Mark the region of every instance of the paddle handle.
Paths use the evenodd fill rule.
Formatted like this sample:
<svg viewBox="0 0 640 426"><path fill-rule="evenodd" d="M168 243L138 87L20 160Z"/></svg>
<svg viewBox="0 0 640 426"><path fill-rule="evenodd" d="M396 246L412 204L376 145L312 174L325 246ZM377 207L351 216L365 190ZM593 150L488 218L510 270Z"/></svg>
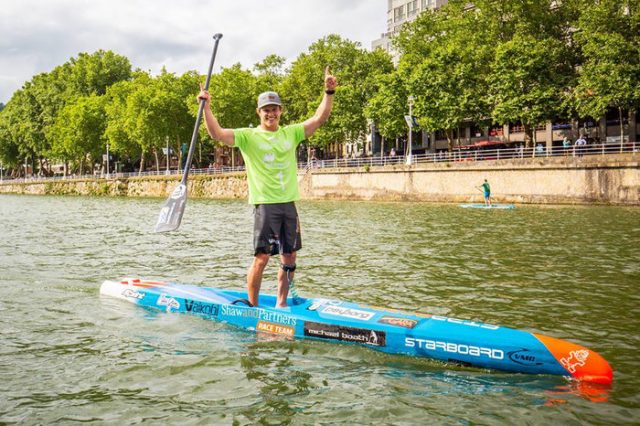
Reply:
<svg viewBox="0 0 640 426"><path fill-rule="evenodd" d="M206 101L203 98L200 102L195 125L191 140L187 158L181 182L184 186L186 184L190 169L193 156L197 142L199 133L199 129ZM210 82L219 42L223 35L220 32L212 36L215 41L213 50L207 74L204 90L208 90Z"/></svg>

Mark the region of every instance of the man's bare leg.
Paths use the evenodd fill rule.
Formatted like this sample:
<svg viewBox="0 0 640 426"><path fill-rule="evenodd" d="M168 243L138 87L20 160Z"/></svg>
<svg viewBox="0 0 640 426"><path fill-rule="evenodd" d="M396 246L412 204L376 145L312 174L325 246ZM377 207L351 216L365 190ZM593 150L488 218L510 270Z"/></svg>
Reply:
<svg viewBox="0 0 640 426"><path fill-rule="evenodd" d="M278 286L276 307L287 307L287 302L286 302L289 290L289 280L293 280L295 272L289 272L289 277L287 277L287 272L280 267L278 273ZM289 254L281 254L281 263L287 265L295 265L296 261L296 252Z"/></svg>
<svg viewBox="0 0 640 426"><path fill-rule="evenodd" d="M247 286L249 302L254 306L258 306L259 293L264 270L269 260L269 254L260 253L255 256L251 266L250 266L247 277Z"/></svg>

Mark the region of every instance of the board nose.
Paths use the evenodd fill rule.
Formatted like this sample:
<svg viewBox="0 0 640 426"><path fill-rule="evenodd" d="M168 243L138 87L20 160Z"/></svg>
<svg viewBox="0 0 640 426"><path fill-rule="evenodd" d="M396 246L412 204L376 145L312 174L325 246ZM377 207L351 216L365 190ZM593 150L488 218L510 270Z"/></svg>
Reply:
<svg viewBox="0 0 640 426"><path fill-rule="evenodd" d="M583 346L577 344L543 335L534 334L535 337L542 342L555 358L565 369L568 375L580 381L606 385L610 385L613 380L613 370L607 361L599 354Z"/></svg>

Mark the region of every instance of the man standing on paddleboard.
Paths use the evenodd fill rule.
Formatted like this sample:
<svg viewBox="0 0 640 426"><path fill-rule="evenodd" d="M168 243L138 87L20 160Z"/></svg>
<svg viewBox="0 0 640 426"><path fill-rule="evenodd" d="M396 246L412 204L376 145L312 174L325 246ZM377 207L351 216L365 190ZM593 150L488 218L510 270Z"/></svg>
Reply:
<svg viewBox="0 0 640 426"><path fill-rule="evenodd" d="M249 302L254 306L258 306L258 299L263 273L271 255L280 254L281 266L278 273L277 307L286 307L289 285L296 267L296 253L302 247L299 221L295 203L300 198L298 189L296 148L301 142L314 134L317 129L327 121L332 109L337 80L328 67L325 69L324 84L325 92L321 102L314 115L302 123L280 126L279 122L283 111L280 96L274 92L264 92L258 96L256 112L260 119L260 125L255 128L228 129L221 126L211 111L210 94L201 88L198 100L205 99L205 125L210 136L228 146L239 148L245 161L249 191L249 204L255 205L254 240L254 259L248 271L247 282Z"/></svg>
<svg viewBox="0 0 640 426"><path fill-rule="evenodd" d="M484 183L477 187L483 191L484 197L485 205L491 207L492 203L491 202L491 193L490 186L487 180L488 179L484 179Z"/></svg>

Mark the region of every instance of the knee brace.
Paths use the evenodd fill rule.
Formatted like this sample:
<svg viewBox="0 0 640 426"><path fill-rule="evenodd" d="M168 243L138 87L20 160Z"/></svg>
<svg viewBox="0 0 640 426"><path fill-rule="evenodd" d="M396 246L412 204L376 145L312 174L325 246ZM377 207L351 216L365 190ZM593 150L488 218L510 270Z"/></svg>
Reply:
<svg viewBox="0 0 640 426"><path fill-rule="evenodd" d="M281 263L281 269L288 273L290 272L294 272L296 268L296 264L287 264Z"/></svg>

